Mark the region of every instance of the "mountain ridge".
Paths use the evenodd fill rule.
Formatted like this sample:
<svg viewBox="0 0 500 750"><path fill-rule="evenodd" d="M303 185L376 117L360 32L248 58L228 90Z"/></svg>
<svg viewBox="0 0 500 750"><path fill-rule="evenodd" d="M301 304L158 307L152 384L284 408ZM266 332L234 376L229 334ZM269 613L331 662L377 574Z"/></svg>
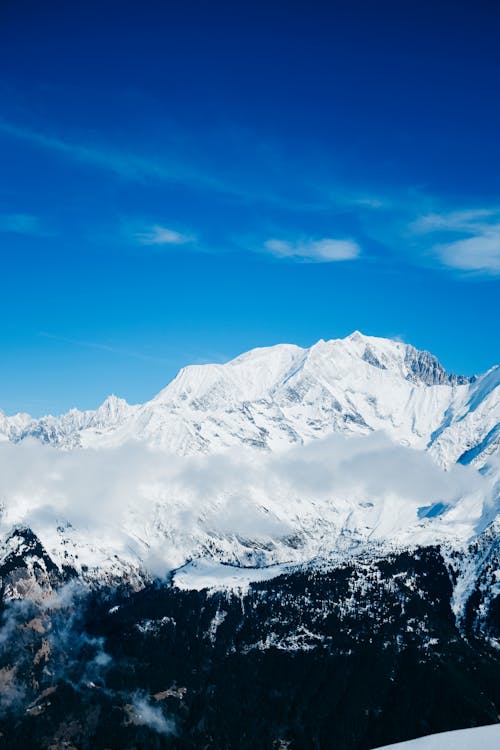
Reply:
<svg viewBox="0 0 500 750"><path fill-rule="evenodd" d="M479 376L468 377L447 373L434 355L399 341L367 336L357 331L343 339L321 340L307 349L289 343L253 349L223 364L187 365L156 396L142 404L131 405L114 395L110 396L95 410L80 411L73 409L58 417L31 418L27 415L0 416L0 436L15 442L30 438L66 448L115 446L137 439L172 453L184 454L209 453L239 445L247 445L268 450L278 450L335 432L361 435L384 428L396 442L429 449L439 463L447 467L466 452L477 466L481 466L482 452L470 453L485 440L498 422L496 391L500 383L500 370L498 366ZM494 448L497 443L497 434L493 433ZM491 439L485 447L491 450Z"/></svg>

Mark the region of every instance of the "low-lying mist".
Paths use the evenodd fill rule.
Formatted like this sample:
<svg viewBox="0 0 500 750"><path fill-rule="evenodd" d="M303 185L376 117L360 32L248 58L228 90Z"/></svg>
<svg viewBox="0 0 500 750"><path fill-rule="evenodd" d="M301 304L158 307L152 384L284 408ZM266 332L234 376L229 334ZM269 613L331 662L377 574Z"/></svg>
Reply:
<svg viewBox="0 0 500 750"><path fill-rule="evenodd" d="M495 515L491 477L481 475L471 467L455 466L445 472L425 453L393 444L384 434L376 433L363 437L334 436L274 454L249 449L192 457L172 456L133 442L117 449L64 451L36 443L0 444L0 529L5 536L14 526L30 526L50 551L57 550L61 534L70 535L77 547L86 547L90 564L99 565L102 558L93 556L96 549L130 559L139 559L152 573L160 575L197 555L213 554L226 561L249 564L285 561L331 552L335 545L335 530L345 529L365 539L427 540L438 534L464 539L480 530ZM242 548L253 548L252 555L244 559L240 554Z"/></svg>

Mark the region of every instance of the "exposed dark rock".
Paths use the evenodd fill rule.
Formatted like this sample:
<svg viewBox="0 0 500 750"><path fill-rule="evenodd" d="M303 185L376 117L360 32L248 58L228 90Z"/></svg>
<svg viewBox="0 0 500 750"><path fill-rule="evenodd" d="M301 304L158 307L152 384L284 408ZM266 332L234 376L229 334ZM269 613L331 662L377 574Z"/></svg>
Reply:
<svg viewBox="0 0 500 750"><path fill-rule="evenodd" d="M437 358L427 351L421 351L409 346L405 359L405 364L409 370L407 379L413 382L421 382L427 385L462 385L475 381L474 377L470 378L466 376L447 373Z"/></svg>
<svg viewBox="0 0 500 750"><path fill-rule="evenodd" d="M113 748L242 749L268 748L362 750L432 732L496 722L500 711L499 657L489 640L500 633L498 600L489 601L487 621L482 623L474 616L495 563L491 554L468 604L472 613L459 629L450 605L454 580L438 548L429 548L370 561L362 559L333 570L310 569L252 585L246 594L181 591L168 584L150 585L135 594L130 588L86 590L75 589L73 597L62 597L59 606L34 603L15 611L12 603L3 602L3 631L11 623L11 639L0 639L0 678L18 692L17 699L3 704L2 748L76 748L83 750Z"/></svg>

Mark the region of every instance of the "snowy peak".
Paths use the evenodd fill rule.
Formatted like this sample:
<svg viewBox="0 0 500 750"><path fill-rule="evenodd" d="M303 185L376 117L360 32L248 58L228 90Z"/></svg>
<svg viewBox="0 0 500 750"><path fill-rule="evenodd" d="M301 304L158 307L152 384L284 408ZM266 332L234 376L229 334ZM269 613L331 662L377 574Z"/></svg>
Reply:
<svg viewBox="0 0 500 750"><path fill-rule="evenodd" d="M125 400L114 395L110 395L93 414L91 420L92 427L108 427L120 424L132 413L133 409Z"/></svg>
<svg viewBox="0 0 500 750"><path fill-rule="evenodd" d="M193 365L182 368L174 380L154 398L152 402L163 403L179 400L204 407L213 406L220 397L242 402L268 398L270 393L275 392L292 378L305 371L321 376L321 370L331 378L336 379L335 370L341 375L354 371L363 363L395 373L413 382L428 385L449 385L466 384L471 381L467 377L448 374L436 358L431 354L400 342L364 335L357 331L344 339L320 340L308 349L289 344L253 349L224 364Z"/></svg>
<svg viewBox="0 0 500 750"><path fill-rule="evenodd" d="M242 445L271 451L280 450L334 433L361 434L382 430L396 442L429 451L438 463L446 467L458 460L480 466L498 446L499 397L498 393L499 369L495 368L477 379L447 373L434 355L397 340L368 336L356 331L343 339L321 340L308 348L285 344L251 350L224 364L193 365L182 368L174 379L148 403L132 406L112 395L95 411L72 410L58 418L49 416L34 420L22 414L14 417L0 416L0 435L15 442L29 438L66 448L117 446L131 440L138 440L171 453L186 454L215 452Z"/></svg>
<svg viewBox="0 0 500 750"><path fill-rule="evenodd" d="M270 390L302 361L307 351L297 346L284 344L266 348L256 348L239 356L225 364L192 365L182 368L174 380L153 399L152 403L162 403L179 400L193 403L201 408L216 404L219 397L228 398L234 401L252 401L266 397Z"/></svg>
<svg viewBox="0 0 500 750"><path fill-rule="evenodd" d="M365 362L381 369L389 369L399 373L404 377L412 382L427 385L464 385L475 379L448 373L437 358L428 351L421 351L410 345L399 341L363 335L358 330L354 333L342 340L335 340L327 343L337 345L342 343L347 347L350 354L361 359Z"/></svg>

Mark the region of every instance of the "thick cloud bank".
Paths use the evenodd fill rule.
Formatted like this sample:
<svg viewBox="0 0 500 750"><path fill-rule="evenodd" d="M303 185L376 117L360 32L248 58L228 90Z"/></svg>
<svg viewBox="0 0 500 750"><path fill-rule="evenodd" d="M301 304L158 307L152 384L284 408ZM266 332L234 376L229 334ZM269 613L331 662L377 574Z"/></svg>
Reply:
<svg viewBox="0 0 500 750"><path fill-rule="evenodd" d="M304 560L337 552L346 539L359 543L380 540L404 543L430 543L441 538L465 540L482 529L494 515L492 480L469 467L455 466L445 473L424 453L393 444L380 433L354 439L336 435L283 453L271 454L248 449L207 456L185 457L166 455L134 442L117 449L66 452L36 444L0 444L0 473L1 531L4 536L16 525L30 526L54 556L60 554L64 539L66 554L77 554L81 565L102 566L116 555L122 560L135 562L160 575L194 557L211 556L223 561L248 565Z"/></svg>

